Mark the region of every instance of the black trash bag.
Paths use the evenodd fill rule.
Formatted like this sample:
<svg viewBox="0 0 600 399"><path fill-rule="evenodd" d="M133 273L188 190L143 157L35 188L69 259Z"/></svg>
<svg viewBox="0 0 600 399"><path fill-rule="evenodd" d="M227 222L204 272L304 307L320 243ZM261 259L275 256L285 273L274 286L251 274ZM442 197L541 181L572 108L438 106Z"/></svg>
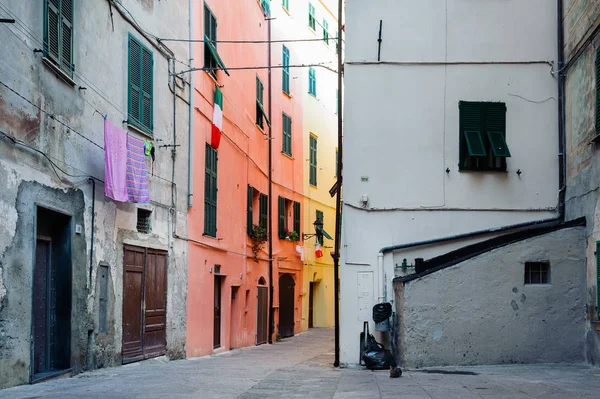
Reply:
<svg viewBox="0 0 600 399"><path fill-rule="evenodd" d="M375 305L373 308L373 319L375 323L379 323L386 320L391 316L392 312L392 307L390 303L382 303Z"/></svg>
<svg viewBox="0 0 600 399"><path fill-rule="evenodd" d="M374 336L369 333L369 329L368 322L364 322L363 332L361 335L364 339L361 356L361 364L372 370L388 370L392 367L397 367L394 357L391 352L375 340Z"/></svg>

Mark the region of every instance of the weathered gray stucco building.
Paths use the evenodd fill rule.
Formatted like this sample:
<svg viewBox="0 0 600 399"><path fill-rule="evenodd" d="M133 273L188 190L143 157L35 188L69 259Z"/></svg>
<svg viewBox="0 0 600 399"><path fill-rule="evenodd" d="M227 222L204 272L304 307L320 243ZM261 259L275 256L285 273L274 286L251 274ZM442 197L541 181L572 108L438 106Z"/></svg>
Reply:
<svg viewBox="0 0 600 399"><path fill-rule="evenodd" d="M172 358L185 357L187 270L186 242L173 239L174 232L186 237L189 115L189 83L172 77L172 73L189 67L188 43L161 43L157 38L189 38L188 1L126 0L51 0L35 1L5 0L0 5L0 17L15 21L0 24L0 253L0 388L31 382L65 373L115 365L162 354ZM154 142L156 162L146 157L151 202L146 204L116 202L104 196L104 167L105 151L103 131L105 118L135 137Z"/></svg>
<svg viewBox="0 0 600 399"><path fill-rule="evenodd" d="M600 0L565 0L563 5L564 23L564 64L560 66L565 80L565 119L566 142L566 217L570 219L585 216L588 223L585 230L584 245L585 255L587 259L586 322L586 356L588 361L594 364L600 364L600 293L598 289L600 280L600 151L600 73Z"/></svg>

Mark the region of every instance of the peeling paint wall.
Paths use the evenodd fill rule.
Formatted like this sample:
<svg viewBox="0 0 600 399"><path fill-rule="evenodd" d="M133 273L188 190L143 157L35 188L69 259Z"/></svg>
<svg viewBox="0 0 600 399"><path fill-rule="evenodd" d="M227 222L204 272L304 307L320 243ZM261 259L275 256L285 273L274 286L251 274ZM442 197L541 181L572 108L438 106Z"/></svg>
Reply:
<svg viewBox="0 0 600 399"><path fill-rule="evenodd" d="M35 203L44 204L72 216L72 223L82 226L81 234L72 234L72 293L71 368L73 375L84 370L121 364L123 285L123 244L130 244L168 250L167 278L166 353L169 359L185 357L186 298L187 294L187 243L172 237L175 228L180 236L187 236L188 107L187 102L189 86L183 79L177 81L176 111L174 116L171 72L174 63L166 57L119 12L119 8L127 9L144 29L159 37L188 38L188 1L120 0L109 9L109 1L74 1L74 33L73 56L76 71L71 82L44 62L41 53L32 50L43 48L43 2L3 1L2 14L17 18L17 24L4 24L0 36L3 47L0 63L0 81L15 91L0 85L0 245L0 388L26 383L31 379L32 276L35 259ZM128 97L128 37L129 33L153 51L153 118L156 161L153 166L147 157L151 204L116 203L104 196L104 159L103 114L115 125L140 138L146 138L122 122L127 119ZM108 332L99 334L98 270L101 263L109 266L108 303ZM136 232L137 208L151 209L152 233L144 234ZM189 57L187 43L168 44L177 60L187 63ZM92 229L94 234L91 280L89 279ZM88 176L97 178L94 199ZM180 63L175 63L177 72L186 67ZM96 218L92 227L92 209Z"/></svg>
<svg viewBox="0 0 600 399"><path fill-rule="evenodd" d="M599 205L600 173L600 146L591 142L596 136L596 50L600 45L600 36L590 36L600 26L600 0L571 0L565 2L564 13L564 23L566 76L565 91L566 104L565 108L567 177L566 200L566 216L568 220L584 216L588 219L585 231L585 246L584 253L587 258L587 316L588 322L586 330L587 341L586 352L587 361L593 364L600 364L600 324L598 320L596 242L600 240L600 209Z"/></svg>
<svg viewBox="0 0 600 399"><path fill-rule="evenodd" d="M584 362L586 323L584 228L570 228L550 233L501 248L407 283L395 283L399 317L401 362L405 367L414 368L449 365ZM531 261L550 261L550 284L524 284L524 263Z"/></svg>

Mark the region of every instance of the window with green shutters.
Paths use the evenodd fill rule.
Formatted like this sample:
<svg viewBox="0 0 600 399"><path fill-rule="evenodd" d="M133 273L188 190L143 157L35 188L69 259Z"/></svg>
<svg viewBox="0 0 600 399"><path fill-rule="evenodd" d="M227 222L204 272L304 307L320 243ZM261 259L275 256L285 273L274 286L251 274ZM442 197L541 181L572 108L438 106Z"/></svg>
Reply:
<svg viewBox="0 0 600 399"><path fill-rule="evenodd" d="M282 0L282 7L287 11L289 11L289 0Z"/></svg>
<svg viewBox="0 0 600 399"><path fill-rule="evenodd" d="M217 69L222 69L228 76L229 73L217 50L217 21L215 16L205 3L204 6L204 68L206 68L208 73L212 75L217 80Z"/></svg>
<svg viewBox="0 0 600 399"><path fill-rule="evenodd" d="M316 72L314 68L310 66L309 71L309 94L310 94L316 97Z"/></svg>
<svg viewBox="0 0 600 399"><path fill-rule="evenodd" d="M286 114L282 112L282 152L287 155L291 157L292 155L292 119Z"/></svg>
<svg viewBox="0 0 600 399"><path fill-rule="evenodd" d="M73 24L73 0L44 0L44 35L43 52L45 57L70 77L72 78L74 70L73 55L73 43L74 39Z"/></svg>
<svg viewBox="0 0 600 399"><path fill-rule="evenodd" d="M328 23L324 18L322 27L323 29L323 40L325 43L325 44L329 45L329 34L328 30L329 26L328 27Z"/></svg>
<svg viewBox="0 0 600 399"><path fill-rule="evenodd" d="M128 113L128 123L148 134L152 135L153 127L153 56L152 52L133 36L129 34L129 66Z"/></svg>
<svg viewBox="0 0 600 399"><path fill-rule="evenodd" d="M316 29L316 25L315 10L314 6L310 3L308 5L308 25L314 32Z"/></svg>
<svg viewBox="0 0 600 399"><path fill-rule="evenodd" d="M477 102L459 101L459 170L484 171L506 171L506 158L511 156L506 140L506 107L505 103L487 102Z"/></svg>
<svg viewBox="0 0 600 399"><path fill-rule="evenodd" d="M324 227L324 216L322 211L318 210L316 210L316 219L320 219ZM323 241L323 236L318 236L318 243L322 245L323 245L324 239Z"/></svg>
<svg viewBox="0 0 600 399"><path fill-rule="evenodd" d="M216 238L217 228L217 160L218 162L217 151L208 143L206 144L205 165L205 189L204 230L204 234Z"/></svg>
<svg viewBox="0 0 600 399"><path fill-rule="evenodd" d="M282 91L287 94L290 94L290 58L289 49L285 46L283 46L282 51Z"/></svg>
<svg viewBox="0 0 600 399"><path fill-rule="evenodd" d="M278 199L278 236L282 239L286 237L286 231L285 233L286 225L286 198L279 196Z"/></svg>
<svg viewBox="0 0 600 399"><path fill-rule="evenodd" d="M248 184L247 191L247 234L252 237L253 225L253 204L254 190L252 186Z"/></svg>
<svg viewBox="0 0 600 399"><path fill-rule="evenodd" d="M311 135L310 137L309 150L309 181L310 185L317 187L317 138Z"/></svg>
<svg viewBox="0 0 600 399"><path fill-rule="evenodd" d="M264 121L266 121L268 126L272 125L271 124L266 114L263 103L264 85L257 75L256 80L256 125L263 129L264 129Z"/></svg>
<svg viewBox="0 0 600 399"><path fill-rule="evenodd" d="M268 219L268 195L260 193L259 198L259 223L262 227L266 228L267 227Z"/></svg>
<svg viewBox="0 0 600 399"><path fill-rule="evenodd" d="M293 205L293 231L297 233L300 238L301 236L301 212L300 203L298 202L294 202Z"/></svg>
<svg viewBox="0 0 600 399"><path fill-rule="evenodd" d="M595 129L596 137L595 141L600 138L600 47L596 49L595 71L596 85L595 90L596 88L596 106Z"/></svg>

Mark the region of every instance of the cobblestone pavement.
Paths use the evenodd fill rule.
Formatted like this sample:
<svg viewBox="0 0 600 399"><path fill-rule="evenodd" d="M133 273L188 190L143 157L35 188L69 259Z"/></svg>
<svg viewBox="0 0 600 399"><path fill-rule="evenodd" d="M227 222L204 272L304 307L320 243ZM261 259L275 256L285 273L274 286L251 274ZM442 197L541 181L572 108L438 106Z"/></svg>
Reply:
<svg viewBox="0 0 600 399"><path fill-rule="evenodd" d="M558 399L581 398L600 398L600 369L585 366L561 365L526 365L447 368L425 371L405 371L402 378L390 379L388 371L376 372L352 369L333 369L333 331L329 329L314 329L274 344L236 350L214 356L170 362L160 358L124 366L104 369L34 385L22 386L0 391L0 398L22 399L49 398L71 399L114 398L245 398L405 398L418 399L489 398L554 398Z"/></svg>

